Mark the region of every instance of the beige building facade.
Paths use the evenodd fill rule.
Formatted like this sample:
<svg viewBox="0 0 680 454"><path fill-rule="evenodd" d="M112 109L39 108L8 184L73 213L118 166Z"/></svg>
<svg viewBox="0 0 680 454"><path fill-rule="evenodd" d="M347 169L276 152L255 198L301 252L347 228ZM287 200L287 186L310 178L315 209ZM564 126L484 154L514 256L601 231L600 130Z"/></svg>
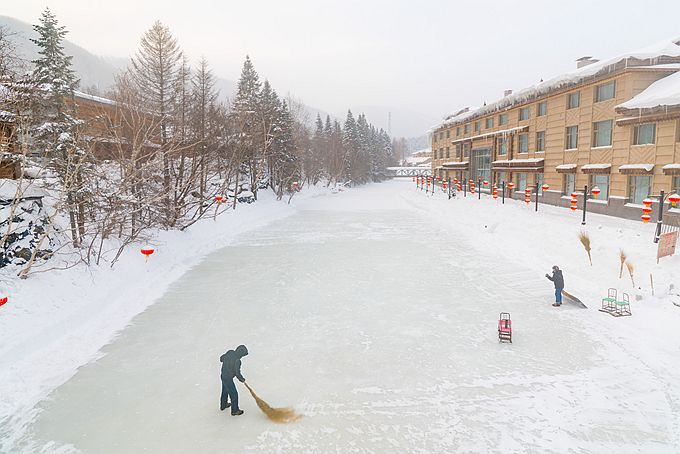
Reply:
<svg viewBox="0 0 680 454"><path fill-rule="evenodd" d="M478 109L465 108L451 115L428 132L433 153L432 170L434 175L446 179L488 181L487 192L493 184L513 183L512 197L524 198L524 188L547 184L550 189L539 191L541 202L570 207L570 193L588 191L597 186L600 192L588 211L640 220L642 200L650 196L680 190L680 40L671 40L649 48L602 62L581 59L575 71L518 92Z"/></svg>

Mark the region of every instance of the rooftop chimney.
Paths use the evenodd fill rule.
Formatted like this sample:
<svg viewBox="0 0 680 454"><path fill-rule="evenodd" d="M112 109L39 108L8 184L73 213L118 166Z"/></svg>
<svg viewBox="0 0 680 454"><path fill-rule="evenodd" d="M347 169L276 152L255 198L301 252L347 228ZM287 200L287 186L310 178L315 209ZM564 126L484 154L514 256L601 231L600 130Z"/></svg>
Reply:
<svg viewBox="0 0 680 454"><path fill-rule="evenodd" d="M504 90L504 97L506 97L512 94L513 92L513 90L511 89L507 89L509 90Z"/></svg>
<svg viewBox="0 0 680 454"><path fill-rule="evenodd" d="M598 59L594 59L590 56L585 56L576 60L577 64L577 69L587 66L591 64L599 62L599 60Z"/></svg>

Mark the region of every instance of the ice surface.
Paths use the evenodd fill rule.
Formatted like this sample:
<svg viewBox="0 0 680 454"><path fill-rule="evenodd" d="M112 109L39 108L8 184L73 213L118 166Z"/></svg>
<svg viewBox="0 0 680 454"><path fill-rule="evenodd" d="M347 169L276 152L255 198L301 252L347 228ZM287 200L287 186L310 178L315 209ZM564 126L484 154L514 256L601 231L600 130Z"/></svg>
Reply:
<svg viewBox="0 0 680 454"><path fill-rule="evenodd" d="M667 349L658 352L639 330L640 318L615 319L598 311L551 307L552 284L537 273L532 261L550 264L563 245L544 241L546 224L566 234L564 209L542 206L540 213L522 213L529 222L514 234L517 239L533 236L546 257L536 257L525 241L496 242L512 222L497 213L518 214L511 200L505 205L486 199L432 197L414 189L409 178L307 200L295 214L240 235L231 246L216 251L170 286L169 290L102 351L102 357L80 368L77 374L38 405L27 422L26 436L17 443L25 452L139 453L196 452L205 453L448 452L676 452L678 395ZM275 425L262 414L244 387L237 383L244 415L235 418L219 410L220 354L241 344L247 344L250 354L243 359L242 373L258 395L274 407L294 406L306 416L292 425ZM496 326L500 311L512 313L513 344L498 344ZM568 287L586 289L573 267L564 271ZM444 206L450 208L446 222L438 222ZM593 232L594 254L602 249ZM573 240L576 257L585 254ZM603 217L589 216L590 222L602 222ZM468 219L470 209L476 213L475 222Z"/></svg>

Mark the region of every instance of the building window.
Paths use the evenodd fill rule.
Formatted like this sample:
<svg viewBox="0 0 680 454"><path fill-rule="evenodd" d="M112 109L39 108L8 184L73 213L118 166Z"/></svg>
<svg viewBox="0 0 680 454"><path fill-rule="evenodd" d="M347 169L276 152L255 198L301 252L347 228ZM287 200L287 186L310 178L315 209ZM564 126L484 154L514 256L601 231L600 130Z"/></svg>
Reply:
<svg viewBox="0 0 680 454"><path fill-rule="evenodd" d="M545 116L547 112L547 102L542 102L537 104L537 116Z"/></svg>
<svg viewBox="0 0 680 454"><path fill-rule="evenodd" d="M652 176L629 176L629 199L631 203L638 204L642 205L642 201L647 198L651 193L652 181Z"/></svg>
<svg viewBox="0 0 680 454"><path fill-rule="evenodd" d="M527 174L525 173L517 173L517 185L516 190L519 191L524 192L527 186Z"/></svg>
<svg viewBox="0 0 680 454"><path fill-rule="evenodd" d="M457 144L456 147L456 158L460 158L461 156L461 144Z"/></svg>
<svg viewBox="0 0 680 454"><path fill-rule="evenodd" d="M443 159L443 155L444 153L443 148L444 147L440 148L440 159Z"/></svg>
<svg viewBox="0 0 680 454"><path fill-rule="evenodd" d="M506 179L506 173L504 172L497 172L496 175L496 183L500 188L505 183Z"/></svg>
<svg viewBox="0 0 680 454"><path fill-rule="evenodd" d="M446 158L449 159L450 157L450 147L447 146L446 149Z"/></svg>
<svg viewBox="0 0 680 454"><path fill-rule="evenodd" d="M540 131L536 133L536 152L545 152L545 131Z"/></svg>
<svg viewBox="0 0 680 454"><path fill-rule="evenodd" d="M440 140L443 140L444 138L444 133L442 132L440 132Z"/></svg>
<svg viewBox="0 0 680 454"><path fill-rule="evenodd" d="M464 132L465 134L469 134L470 132L470 125L468 124L464 126Z"/></svg>
<svg viewBox="0 0 680 454"><path fill-rule="evenodd" d="M580 92L574 92L576 93L572 93L568 94L567 101L567 109L579 108L580 104Z"/></svg>
<svg viewBox="0 0 680 454"><path fill-rule="evenodd" d="M680 177L674 177L673 185L673 189L675 192L675 193L680 195Z"/></svg>
<svg viewBox="0 0 680 454"><path fill-rule="evenodd" d="M601 191L602 199L606 200L608 197L609 179L609 175L590 175L590 186L597 186ZM597 197L600 198L600 196Z"/></svg>
<svg viewBox="0 0 680 454"><path fill-rule="evenodd" d="M497 142L498 149L498 153L496 153L500 156L505 156L507 153L507 139L504 137L500 137L502 138L498 138L498 144Z"/></svg>
<svg viewBox="0 0 680 454"><path fill-rule="evenodd" d="M528 107L526 107L519 110L519 121L528 120L530 115L530 108Z"/></svg>
<svg viewBox="0 0 680 454"><path fill-rule="evenodd" d="M596 86L595 89L595 93L594 102L600 102L615 98L615 82L613 81L608 83Z"/></svg>
<svg viewBox="0 0 680 454"><path fill-rule="evenodd" d="M437 135L435 132L434 137L434 141L436 144L437 140Z"/></svg>
<svg viewBox="0 0 680 454"><path fill-rule="evenodd" d="M655 142L656 123L635 126L633 132L633 145L654 144Z"/></svg>
<svg viewBox="0 0 680 454"><path fill-rule="evenodd" d="M538 184L539 188L539 193L541 185L542 187L544 175L543 173L536 173L535 176L535 183Z"/></svg>
<svg viewBox="0 0 680 454"><path fill-rule="evenodd" d="M481 129L481 123L482 122L478 121L474 123L474 130L475 132L479 132Z"/></svg>
<svg viewBox="0 0 680 454"><path fill-rule="evenodd" d="M493 117L491 117L486 119L486 129L488 129L493 128L494 124L494 120Z"/></svg>
<svg viewBox="0 0 680 454"><path fill-rule="evenodd" d="M447 130L446 133L446 137L449 138L450 138L450 130Z"/></svg>
<svg viewBox="0 0 680 454"><path fill-rule="evenodd" d="M470 153L470 144L471 143L467 142L463 145L463 156L464 158L468 158Z"/></svg>
<svg viewBox="0 0 680 454"><path fill-rule="evenodd" d="M524 134L520 134L519 137L519 153L528 153L528 134L526 133Z"/></svg>
<svg viewBox="0 0 680 454"><path fill-rule="evenodd" d="M502 114L500 115L499 116L499 125L504 126L502 125L507 125L507 114Z"/></svg>
<svg viewBox="0 0 680 454"><path fill-rule="evenodd" d="M577 149L578 145L578 126L571 126L566 128L566 144L565 149L569 150L573 149Z"/></svg>
<svg viewBox="0 0 680 454"><path fill-rule="evenodd" d="M459 136L460 136L460 127L457 127L456 130L456 135Z"/></svg>
<svg viewBox="0 0 680 454"><path fill-rule="evenodd" d="M564 194L569 195L574 192L575 192L575 185L576 175L574 174L564 174L564 179L563 190Z"/></svg>
<svg viewBox="0 0 680 454"><path fill-rule="evenodd" d="M595 122L593 125L593 147L606 147L612 145L612 140L613 120L605 120L607 121Z"/></svg>

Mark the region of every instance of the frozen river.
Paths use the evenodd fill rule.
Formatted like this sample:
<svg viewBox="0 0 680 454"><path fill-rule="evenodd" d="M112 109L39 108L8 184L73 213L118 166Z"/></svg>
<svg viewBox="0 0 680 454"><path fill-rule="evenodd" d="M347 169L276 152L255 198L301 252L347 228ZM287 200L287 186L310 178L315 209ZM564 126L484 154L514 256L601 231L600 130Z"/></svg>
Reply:
<svg viewBox="0 0 680 454"><path fill-rule="evenodd" d="M648 389L631 392L627 385L631 374L654 381L653 372L640 365L603 361L615 345L589 335L593 328L582 309L551 307L552 289L546 280L526 279L526 270L515 262L510 266L482 244L468 244L454 229L439 227L431 214L403 196L404 182L392 182L309 200L296 214L241 236L233 246L216 251L172 285L168 292L103 349L103 357L86 366L42 403L23 446L43 447L45 453L339 453L398 452L402 453L611 452L673 452L667 418L668 405L662 389L652 384ZM242 373L255 392L273 407L294 406L306 416L290 425L276 425L262 414L245 388L237 382L243 415L236 417L219 410L221 353L245 343L251 353L243 359ZM501 311L510 312L514 325L513 344L498 344L496 324Z"/></svg>

